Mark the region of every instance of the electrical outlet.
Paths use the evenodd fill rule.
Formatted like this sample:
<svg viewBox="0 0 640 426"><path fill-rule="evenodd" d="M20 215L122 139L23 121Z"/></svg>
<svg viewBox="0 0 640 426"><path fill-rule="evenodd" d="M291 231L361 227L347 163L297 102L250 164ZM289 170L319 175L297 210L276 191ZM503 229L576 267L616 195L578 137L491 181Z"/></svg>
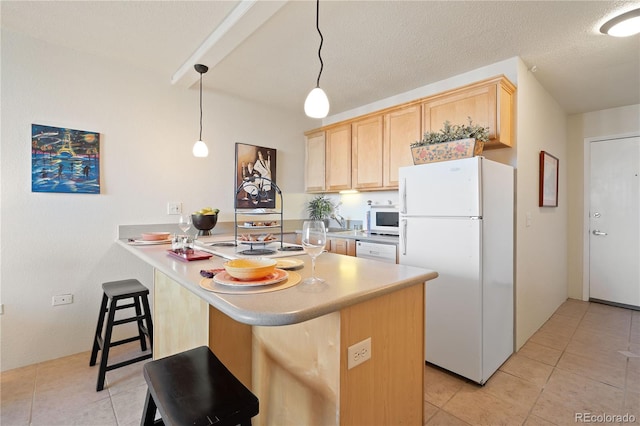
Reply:
<svg viewBox="0 0 640 426"><path fill-rule="evenodd" d="M167 214L170 215L177 215L182 214L182 203L180 202L174 203L176 202L171 202L167 203Z"/></svg>
<svg viewBox="0 0 640 426"><path fill-rule="evenodd" d="M370 337L366 339L353 345L348 347L348 369L351 369L364 362L371 358L371 339Z"/></svg>
<svg viewBox="0 0 640 426"><path fill-rule="evenodd" d="M73 303L73 295L71 294L63 294L65 295L61 295L53 296L52 301L52 305L54 306Z"/></svg>

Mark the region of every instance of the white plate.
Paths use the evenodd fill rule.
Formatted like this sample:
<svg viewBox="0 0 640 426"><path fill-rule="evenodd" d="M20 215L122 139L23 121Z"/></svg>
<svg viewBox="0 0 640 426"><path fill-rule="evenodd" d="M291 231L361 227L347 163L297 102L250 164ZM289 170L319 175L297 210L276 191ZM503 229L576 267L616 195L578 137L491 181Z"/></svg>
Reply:
<svg viewBox="0 0 640 426"><path fill-rule="evenodd" d="M285 289L293 286L301 282L301 275L295 272L288 272L288 279L276 284L266 286L254 287L249 287L229 286L216 283L212 278L204 278L199 282L200 287L208 291L219 293L232 294L256 294L276 291Z"/></svg>
<svg viewBox="0 0 640 426"><path fill-rule="evenodd" d="M152 245L167 244L171 243L171 239L161 240L150 240L133 239L133 240L128 242L131 244L138 245Z"/></svg>
<svg viewBox="0 0 640 426"><path fill-rule="evenodd" d="M237 279L228 274L226 271L216 274L213 279L215 282L223 285L241 287L249 287L270 285L275 284L287 279L288 275L286 271L279 269L275 269L273 273L258 280L245 281Z"/></svg>
<svg viewBox="0 0 640 426"><path fill-rule="evenodd" d="M279 259L274 259L277 261L276 268L283 269L283 270L294 269L304 265L304 261L300 259L286 258L277 258Z"/></svg>

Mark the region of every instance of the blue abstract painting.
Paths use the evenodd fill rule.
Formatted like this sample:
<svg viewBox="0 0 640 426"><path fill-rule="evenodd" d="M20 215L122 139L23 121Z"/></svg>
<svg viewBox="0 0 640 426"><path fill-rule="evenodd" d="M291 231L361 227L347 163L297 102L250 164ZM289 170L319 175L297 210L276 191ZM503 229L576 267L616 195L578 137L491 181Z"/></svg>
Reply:
<svg viewBox="0 0 640 426"><path fill-rule="evenodd" d="M100 194L100 134L96 132L32 124L32 192L80 193L89 194Z"/></svg>

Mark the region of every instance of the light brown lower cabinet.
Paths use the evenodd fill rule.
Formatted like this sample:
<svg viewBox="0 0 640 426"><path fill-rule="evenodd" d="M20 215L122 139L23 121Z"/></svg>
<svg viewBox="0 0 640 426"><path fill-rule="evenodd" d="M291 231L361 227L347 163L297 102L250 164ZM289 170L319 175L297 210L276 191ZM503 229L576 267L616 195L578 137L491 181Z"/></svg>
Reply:
<svg viewBox="0 0 640 426"><path fill-rule="evenodd" d="M301 323L273 327L248 325L235 320L215 308L156 269L154 296L154 359L207 344L234 375L259 397L260 413L252 421L253 425L317 424L328 425L387 425L394 424L423 425L424 338L424 285L420 284L385 294ZM347 363L348 347L371 337L371 359L349 370Z"/></svg>
<svg viewBox="0 0 640 426"><path fill-rule="evenodd" d="M332 237L328 237L326 242L325 248L328 252L333 253L351 256L355 257L356 253L356 240L350 239L338 238ZM301 245L301 234L296 234L296 243Z"/></svg>
<svg viewBox="0 0 640 426"><path fill-rule="evenodd" d="M355 256L356 240L351 239L335 238L328 238L327 241L327 247L326 247L329 252L339 254L351 256Z"/></svg>

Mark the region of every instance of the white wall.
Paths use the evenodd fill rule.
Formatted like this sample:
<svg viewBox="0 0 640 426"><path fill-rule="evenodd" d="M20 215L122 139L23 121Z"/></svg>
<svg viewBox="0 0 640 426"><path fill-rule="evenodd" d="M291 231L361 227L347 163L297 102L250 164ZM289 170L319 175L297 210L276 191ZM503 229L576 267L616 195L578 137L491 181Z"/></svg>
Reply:
<svg viewBox="0 0 640 426"><path fill-rule="evenodd" d="M584 227L585 223L584 200L584 175L585 139L595 137L612 136L633 133L640 133L640 104L620 107L570 116L568 120L569 137L568 143L569 160L568 164L569 182L569 219L568 232L568 293L570 298L583 299L583 294L584 269L583 249L585 240Z"/></svg>
<svg viewBox="0 0 640 426"><path fill-rule="evenodd" d="M516 205L516 349L520 348L526 341L553 313L567 298L567 192L567 142L566 115L559 105L538 82L521 60L518 67L517 118L517 140ZM539 153L543 149L559 159L559 194L558 207L538 207ZM526 226L526 214L531 214L531 227Z"/></svg>
<svg viewBox="0 0 640 426"><path fill-rule="evenodd" d="M306 197L303 193L304 131L318 124L300 114L291 114L210 92L203 94L204 127L202 136L209 146L210 157L196 160L191 154L191 148L198 136L198 91L172 87L168 76L151 74L128 66L27 38L2 30L1 218L0 299L6 311L0 318L1 370L5 370L53 358L90 350L102 291L101 282L133 277L152 287L152 270L115 245L117 226L123 224L147 224L176 222L178 217L166 215L166 202L183 202L187 212L208 205L221 209L221 221L233 220L234 170L234 142L241 142L277 148L277 182L287 197L285 217L302 218ZM101 195L82 195L31 192L31 123L95 131L101 133ZM51 296L66 293L74 294L74 304L52 307Z"/></svg>

